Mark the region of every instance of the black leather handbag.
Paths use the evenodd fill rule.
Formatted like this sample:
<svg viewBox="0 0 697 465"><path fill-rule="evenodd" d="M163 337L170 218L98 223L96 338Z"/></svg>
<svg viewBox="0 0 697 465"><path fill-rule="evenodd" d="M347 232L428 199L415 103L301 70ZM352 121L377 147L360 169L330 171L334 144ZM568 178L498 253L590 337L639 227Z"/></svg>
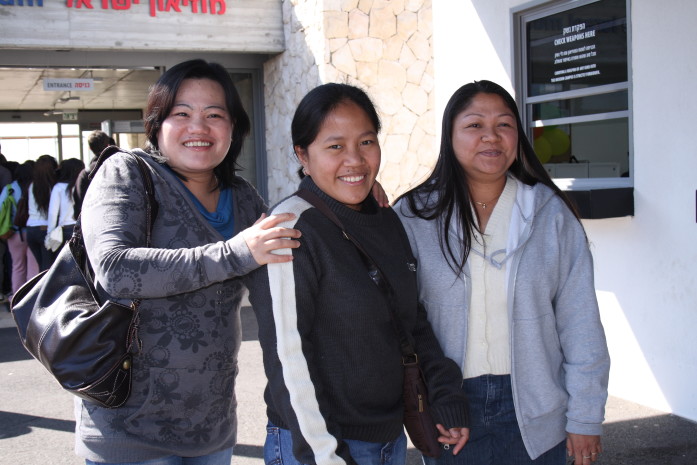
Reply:
<svg viewBox="0 0 697 465"><path fill-rule="evenodd" d="M94 286L93 272L90 267L78 217L73 234L61 250L52 266L23 285L12 298L11 309L23 345L54 377L63 388L82 398L107 408L121 407L130 395L133 354L141 349L138 334L138 312L139 300L134 300L130 306L111 301L101 302ZM139 156L112 146L102 153L96 166L90 174L91 178L107 157L119 152L128 153L135 157L142 175L147 197L147 211L146 246L150 247L152 227L157 211L152 180L148 166Z"/></svg>
<svg viewBox="0 0 697 465"><path fill-rule="evenodd" d="M343 236L348 240L353 243L358 251L371 279L384 294L388 303L392 324L399 338L404 369L403 388L403 398L404 408L403 423L413 445L425 455L434 458L439 458L443 446L437 441L440 434L431 413L426 382L418 361L418 357L399 318L395 305L393 289L386 277L377 264L357 240L348 234L339 218L335 215L321 198L307 189L301 189L294 194L305 200L319 210L341 229Z"/></svg>

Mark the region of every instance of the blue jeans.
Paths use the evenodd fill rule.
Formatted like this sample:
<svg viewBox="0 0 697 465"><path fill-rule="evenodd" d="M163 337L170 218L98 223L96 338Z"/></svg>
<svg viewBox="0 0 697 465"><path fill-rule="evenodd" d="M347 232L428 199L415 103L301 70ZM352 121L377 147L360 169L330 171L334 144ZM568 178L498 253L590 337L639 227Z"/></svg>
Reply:
<svg viewBox="0 0 697 465"><path fill-rule="evenodd" d="M468 397L470 405L470 438L458 455L454 456L451 449L443 451L439 459L423 457L425 465L566 465L566 446L564 440L535 460L531 460L525 448L514 411L510 375L486 375L478 377L464 380L462 388Z"/></svg>
<svg viewBox="0 0 697 465"><path fill-rule="evenodd" d="M49 269L56 257L58 253L48 250L44 245L44 241L48 230L38 227L26 227L26 233L27 243L29 248L33 254L39 266L39 271L43 271Z"/></svg>
<svg viewBox="0 0 697 465"><path fill-rule="evenodd" d="M404 465L406 461L406 452L407 444L406 437L403 432L398 438L387 443L377 443L354 440L343 440L348 445L351 456L358 465ZM266 465L302 465L295 457L292 451L293 447L291 434L289 430L277 427L270 423L267 426L267 436L264 447L264 460Z"/></svg>
<svg viewBox="0 0 697 465"><path fill-rule="evenodd" d="M193 457L187 457L171 456L136 462L94 462L86 459L86 465L230 465L233 454L233 448L229 448L221 451L203 456Z"/></svg>

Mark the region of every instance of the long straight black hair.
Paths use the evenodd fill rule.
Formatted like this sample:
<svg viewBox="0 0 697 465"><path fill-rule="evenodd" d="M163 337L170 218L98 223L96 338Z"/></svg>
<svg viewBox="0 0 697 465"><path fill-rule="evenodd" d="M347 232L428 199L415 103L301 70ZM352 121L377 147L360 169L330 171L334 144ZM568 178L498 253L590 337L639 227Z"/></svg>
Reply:
<svg viewBox="0 0 697 465"><path fill-rule="evenodd" d="M45 215L48 213L51 191L56 182L56 171L58 164L55 158L50 155L46 154L38 157L33 168L32 192L34 196L35 201L40 212Z"/></svg>
<svg viewBox="0 0 697 465"><path fill-rule="evenodd" d="M77 158L69 158L60 162L57 169L57 176L56 183L62 182L67 184L66 191L73 202L73 219L77 219L80 210L75 208L77 197L75 190L76 182L79 175L85 168L84 162Z"/></svg>
<svg viewBox="0 0 697 465"><path fill-rule="evenodd" d="M33 170L35 162L34 160L28 160L23 163L17 167L14 173L15 179L19 186L21 190L21 196L28 195L29 188L33 180Z"/></svg>
<svg viewBox="0 0 697 465"><path fill-rule="evenodd" d="M479 94L494 94L500 96L515 117L518 130L518 151L515 159L508 171L513 177L530 186L540 182L553 190L564 202L578 219L577 209L554 183L535 154L534 150L525 133L515 100L502 86L490 81L482 80L469 83L459 88L451 97L446 106L443 117L440 150L438 159L433 171L425 181L403 195L412 213L420 218L438 221L440 247L450 266L457 273L462 273L472 245L472 237L477 228L471 205L471 199L467 179L454 151L452 139L454 119L471 104L473 98ZM456 247L448 232L448 225L454 220L463 237L458 238L461 247ZM417 205L417 198L426 198L422 206Z"/></svg>

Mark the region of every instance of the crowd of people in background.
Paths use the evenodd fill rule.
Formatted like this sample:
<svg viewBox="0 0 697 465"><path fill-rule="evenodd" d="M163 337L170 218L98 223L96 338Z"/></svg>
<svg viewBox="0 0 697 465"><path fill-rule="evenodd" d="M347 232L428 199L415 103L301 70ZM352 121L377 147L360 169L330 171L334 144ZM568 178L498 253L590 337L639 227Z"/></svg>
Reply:
<svg viewBox="0 0 697 465"><path fill-rule="evenodd" d="M14 198L11 210L12 229L0 240L0 303L8 302L24 283L40 272L49 269L60 249L70 238L81 208L88 182L89 171L94 165L103 149L116 142L103 131L95 130L88 136L88 144L93 156L87 168L81 159L73 157L58 161L54 156L45 154L21 163L10 161L0 152L0 206L10 196Z"/></svg>

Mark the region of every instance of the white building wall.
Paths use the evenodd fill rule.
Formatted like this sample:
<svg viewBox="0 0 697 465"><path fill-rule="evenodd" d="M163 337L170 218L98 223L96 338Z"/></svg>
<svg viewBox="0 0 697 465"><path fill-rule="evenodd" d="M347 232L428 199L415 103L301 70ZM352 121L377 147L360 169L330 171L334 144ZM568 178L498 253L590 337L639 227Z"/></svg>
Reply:
<svg viewBox="0 0 697 465"><path fill-rule="evenodd" d="M697 421L697 338L694 333L697 323L697 224L696 217L697 165L697 145L694 140L696 124L697 93L694 89L697 75L697 34L693 21L697 16L697 3L692 0L666 0L659 2L636 0L631 3L632 40L631 45L633 100L634 187L635 213L633 217L584 221L595 259L596 286L612 359L610 391L613 395ZM511 0L464 0L459 2L433 2L436 114L439 119L449 97L460 85L475 79L490 79L511 90L513 73L511 8L542 3Z"/></svg>
<svg viewBox="0 0 697 465"><path fill-rule="evenodd" d="M296 174L299 164L293 152L290 131L292 119L295 109L302 98L308 91L322 83L320 76L320 66L324 61L324 50L322 0L284 0L282 4L284 36L287 50L264 63L264 101L268 182L268 195L270 204L274 204L297 189L298 179Z"/></svg>

